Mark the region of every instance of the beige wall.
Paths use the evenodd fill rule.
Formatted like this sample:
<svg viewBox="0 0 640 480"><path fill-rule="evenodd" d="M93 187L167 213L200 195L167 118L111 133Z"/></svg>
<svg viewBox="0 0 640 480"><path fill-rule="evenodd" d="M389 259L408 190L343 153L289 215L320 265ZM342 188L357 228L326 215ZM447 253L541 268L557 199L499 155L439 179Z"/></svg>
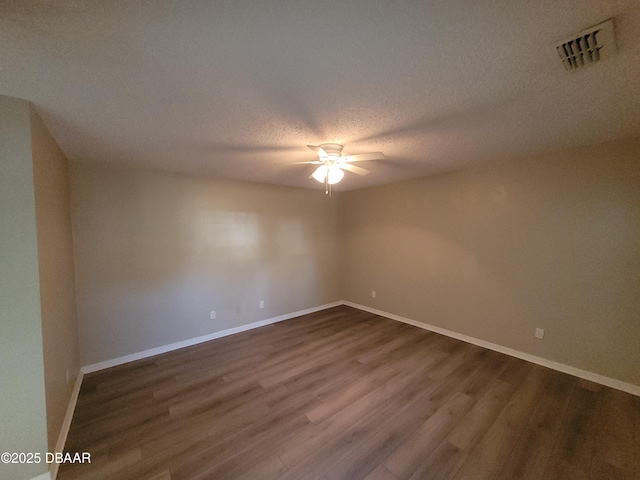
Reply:
<svg viewBox="0 0 640 480"><path fill-rule="evenodd" d="M267 185L213 180L168 173L112 168L73 163L71 176L76 285L82 365L88 365L226 329L340 300L342 290L339 272L338 250L337 197L328 198L318 191ZM209 319L209 310L216 310L216 320ZM265 309L259 309L259 300L265 301Z"/></svg>
<svg viewBox="0 0 640 480"><path fill-rule="evenodd" d="M469 168L459 172L351 192L342 196L345 246L345 292L348 300L640 386L640 139ZM543 341L533 338L536 326L547 330Z"/></svg>
<svg viewBox="0 0 640 480"><path fill-rule="evenodd" d="M31 119L33 165L37 230L44 365L49 451L54 450L68 406L75 381L80 367L73 260L73 250L71 228L71 217L67 161L36 112L32 110Z"/></svg>
<svg viewBox="0 0 640 480"><path fill-rule="evenodd" d="M47 449L47 435L38 269L38 260L30 126L30 107L28 102L0 96L0 381L0 452L39 452L43 457ZM0 464L0 478L9 480L31 478L47 471L45 462L38 464Z"/></svg>

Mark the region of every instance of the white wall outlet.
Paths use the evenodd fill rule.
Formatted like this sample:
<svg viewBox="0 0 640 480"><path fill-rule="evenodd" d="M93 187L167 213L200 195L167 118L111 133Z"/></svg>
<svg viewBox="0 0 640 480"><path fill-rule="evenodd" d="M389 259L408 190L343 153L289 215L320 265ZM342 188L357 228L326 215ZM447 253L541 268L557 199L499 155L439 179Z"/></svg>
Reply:
<svg viewBox="0 0 640 480"><path fill-rule="evenodd" d="M262 309L264 308L264 301L260 301L259 304L259 308Z"/></svg>
<svg viewBox="0 0 640 480"><path fill-rule="evenodd" d="M372 298L376 298L376 291L372 291L371 294Z"/></svg>
<svg viewBox="0 0 640 480"><path fill-rule="evenodd" d="M215 319L216 317L216 312L214 311L210 311L210 319Z"/></svg>
<svg viewBox="0 0 640 480"><path fill-rule="evenodd" d="M544 337L544 329L540 328L536 328L535 333L535 337L539 339L543 339Z"/></svg>
<svg viewBox="0 0 640 480"><path fill-rule="evenodd" d="M236 307L236 314L240 314L241 312L241 308L238 304Z"/></svg>

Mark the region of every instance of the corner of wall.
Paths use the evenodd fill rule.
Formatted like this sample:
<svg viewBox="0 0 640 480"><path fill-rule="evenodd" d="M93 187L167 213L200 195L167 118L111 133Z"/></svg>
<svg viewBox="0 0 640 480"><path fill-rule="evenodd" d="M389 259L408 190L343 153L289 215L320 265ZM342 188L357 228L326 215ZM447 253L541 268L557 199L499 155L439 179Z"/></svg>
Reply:
<svg viewBox="0 0 640 480"><path fill-rule="evenodd" d="M31 142L34 184L41 314L47 419L48 443L49 450L53 451L62 429L66 410L73 391L73 379L80 367L74 272L73 246L71 228L71 211L69 190L68 161L49 132L36 110L30 106Z"/></svg>
<svg viewBox="0 0 640 480"><path fill-rule="evenodd" d="M37 243L29 104L23 100L0 96L0 223L3 233L0 237L0 295L2 302L0 313L1 341L3 345L0 349L0 382L3 392L0 400L0 452L38 452L44 455L47 448L47 430L39 288ZM1 478L14 479L27 478L43 470L43 464L0 464Z"/></svg>

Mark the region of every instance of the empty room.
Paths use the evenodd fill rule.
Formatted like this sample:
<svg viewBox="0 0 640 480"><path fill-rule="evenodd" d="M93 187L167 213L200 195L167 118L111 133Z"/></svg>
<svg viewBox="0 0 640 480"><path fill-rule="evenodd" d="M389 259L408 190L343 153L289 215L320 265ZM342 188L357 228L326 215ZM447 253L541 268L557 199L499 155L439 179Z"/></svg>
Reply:
<svg viewBox="0 0 640 480"><path fill-rule="evenodd" d="M401 479L501 480L640 479L640 3L635 0L323 1L9 0L0 3L0 478L8 480Z"/></svg>

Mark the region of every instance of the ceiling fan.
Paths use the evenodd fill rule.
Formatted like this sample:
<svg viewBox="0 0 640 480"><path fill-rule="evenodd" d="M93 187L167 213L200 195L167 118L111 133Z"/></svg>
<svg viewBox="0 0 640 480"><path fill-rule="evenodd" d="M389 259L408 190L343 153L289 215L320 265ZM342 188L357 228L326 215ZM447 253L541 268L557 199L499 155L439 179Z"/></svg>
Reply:
<svg viewBox="0 0 640 480"><path fill-rule="evenodd" d="M318 154L318 160L306 162L296 162L300 164L309 164L320 165L310 177L321 183L325 183L325 194L331 194L331 185L338 183L344 176L344 170L363 176L368 174L369 170L350 164L352 162L384 159L386 157L380 152L366 153L347 156L342 156L343 145L332 143L325 143L317 146L311 145L306 146Z"/></svg>

